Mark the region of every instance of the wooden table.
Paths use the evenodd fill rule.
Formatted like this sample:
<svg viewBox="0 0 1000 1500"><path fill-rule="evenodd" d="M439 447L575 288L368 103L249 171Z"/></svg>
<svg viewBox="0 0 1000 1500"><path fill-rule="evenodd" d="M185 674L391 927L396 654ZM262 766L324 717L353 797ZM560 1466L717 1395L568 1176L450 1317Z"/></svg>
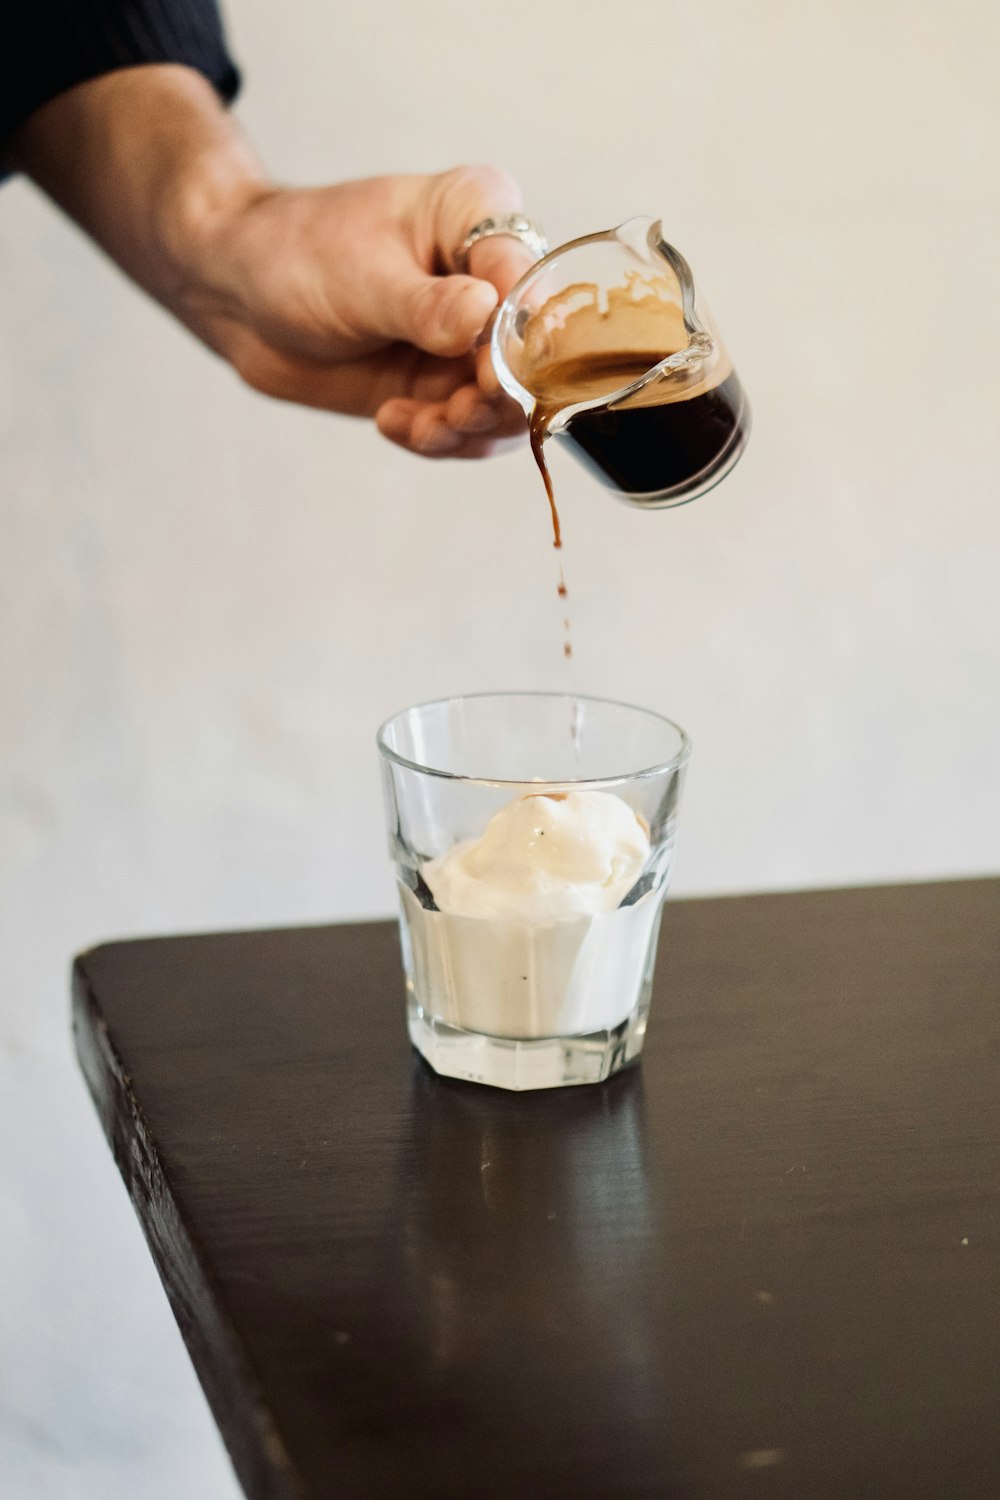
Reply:
<svg viewBox="0 0 1000 1500"><path fill-rule="evenodd" d="M184 1337L243 1485L252 1499L629 1500L633 1497L942 1500L1000 1495L1000 883L984 881L677 902L668 907L644 1065L601 1086L517 1095L436 1079L406 1043L396 933L391 923L116 943L82 955L75 967L75 1028L80 1060Z"/></svg>

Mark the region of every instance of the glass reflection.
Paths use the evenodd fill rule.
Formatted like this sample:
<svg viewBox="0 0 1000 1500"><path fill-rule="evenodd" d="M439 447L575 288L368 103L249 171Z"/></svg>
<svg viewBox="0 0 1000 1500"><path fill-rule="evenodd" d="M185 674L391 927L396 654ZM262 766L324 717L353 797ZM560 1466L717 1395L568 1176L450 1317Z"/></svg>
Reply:
<svg viewBox="0 0 1000 1500"><path fill-rule="evenodd" d="M462 1452L480 1442L501 1455L508 1482L527 1482L542 1449L553 1463L586 1432L598 1433L602 1463L613 1457L620 1482L639 1481L662 1461L662 1405L655 1317L644 1300L664 1268L656 1266L657 1217L647 1171L642 1073L634 1068L600 1086L518 1095L437 1078L415 1057L412 1090L414 1132L402 1168L393 1218L406 1294L392 1299L407 1326L394 1329L399 1356L425 1392L447 1397L450 1427L460 1419ZM523 1434L525 1448L508 1443L511 1426Z"/></svg>

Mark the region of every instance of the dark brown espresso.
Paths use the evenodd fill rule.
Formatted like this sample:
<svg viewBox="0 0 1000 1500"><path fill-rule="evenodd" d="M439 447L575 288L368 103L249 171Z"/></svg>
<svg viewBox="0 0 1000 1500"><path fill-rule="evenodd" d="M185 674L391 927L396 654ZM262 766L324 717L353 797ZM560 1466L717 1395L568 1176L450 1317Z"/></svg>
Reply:
<svg viewBox="0 0 1000 1500"><path fill-rule="evenodd" d="M662 386L646 387L629 405L579 412L560 431L563 440L572 444L578 456L606 486L629 496L680 501L705 489L716 471L721 476L742 450L748 434L749 412L739 378L730 370L718 384L690 396L658 401ZM640 379L658 359L649 353L622 350L588 354L554 362L535 372L532 383L537 393L529 427L532 452L542 477L551 512L554 548L562 548L560 520L543 446L552 420L569 406L606 397ZM568 619L563 654L572 656ZM567 590L561 569L558 594L565 599Z"/></svg>
<svg viewBox="0 0 1000 1500"><path fill-rule="evenodd" d="M551 478L542 448L544 437L544 427L536 431L536 420L538 416L537 404L530 425L530 436L531 448L543 480L550 508L553 528L553 547L561 550L562 544L560 524ZM572 657L573 651L571 639L571 621L567 616L563 622L565 634L563 653L567 659ZM557 593L561 600L568 599L568 588L566 584L563 568L560 563Z"/></svg>
<svg viewBox="0 0 1000 1500"><path fill-rule="evenodd" d="M559 433L604 484L632 496L683 500L686 490L701 491L716 469L724 471L744 445L748 427L747 403L737 375L731 371L715 386L686 398L656 401L657 387L648 387L627 405L577 413ZM556 547L561 545L559 521L542 445L552 419L568 406L609 395L642 377L654 362L647 353L619 351L564 360L537 372L534 383L538 395L530 423L531 447L544 480L552 513Z"/></svg>
<svg viewBox="0 0 1000 1500"><path fill-rule="evenodd" d="M571 638L571 622L569 617L564 617L563 624L565 635L563 651L565 657L570 658L573 653ZM561 600L566 600L568 596L568 590L565 580L562 564L559 566L559 581L557 587L557 594ZM556 513L555 519L557 540L554 544L558 547L562 545L558 535L558 517ZM554 501L550 501L554 511ZM546 468L544 477L548 477Z"/></svg>
<svg viewBox="0 0 1000 1500"><path fill-rule="evenodd" d="M551 477L544 454L543 445L546 435L548 421L553 414L553 410L536 401L529 424L529 433L531 450L542 478L550 509L553 531L553 546L557 549L562 548L561 527ZM559 595L564 598L567 592L564 580L560 574Z"/></svg>
<svg viewBox="0 0 1000 1500"><path fill-rule="evenodd" d="M557 550L562 548L561 527L551 477L543 451L547 423L551 414L549 409L536 402L529 425L529 432L531 449L543 481L550 509L553 529L553 545ZM567 616L563 622L565 634L563 653L567 659L572 657L571 622ZM557 593L561 600L567 600L568 592L562 565L560 565Z"/></svg>

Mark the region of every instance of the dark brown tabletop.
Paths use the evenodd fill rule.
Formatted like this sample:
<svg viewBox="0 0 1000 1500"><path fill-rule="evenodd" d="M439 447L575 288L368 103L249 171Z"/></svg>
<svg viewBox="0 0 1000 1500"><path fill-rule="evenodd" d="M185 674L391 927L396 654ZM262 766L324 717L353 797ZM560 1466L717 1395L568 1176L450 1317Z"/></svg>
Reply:
<svg viewBox="0 0 1000 1500"><path fill-rule="evenodd" d="M643 1066L601 1085L520 1095L437 1079L406 1043L396 931L390 923L115 943L82 955L75 968L75 1028L80 1060L187 1345L249 1497L606 1500L646 1497L918 1500L1000 1496L1000 881L983 881L676 902L668 906Z"/></svg>

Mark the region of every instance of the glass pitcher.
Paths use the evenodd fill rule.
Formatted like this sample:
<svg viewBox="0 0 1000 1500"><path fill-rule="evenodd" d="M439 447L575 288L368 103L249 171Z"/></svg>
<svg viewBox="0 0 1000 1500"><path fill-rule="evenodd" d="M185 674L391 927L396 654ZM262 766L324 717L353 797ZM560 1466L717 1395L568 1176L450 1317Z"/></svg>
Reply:
<svg viewBox="0 0 1000 1500"><path fill-rule="evenodd" d="M522 277L499 308L492 332L491 356L501 385L523 408L531 425L532 445L544 475L543 443L555 436L622 499L641 506L666 507L692 500L717 484L737 462L749 435L750 411L746 396L706 309L699 304L690 267L682 255L663 238L661 221L635 217L616 229L581 237L550 252Z"/></svg>

